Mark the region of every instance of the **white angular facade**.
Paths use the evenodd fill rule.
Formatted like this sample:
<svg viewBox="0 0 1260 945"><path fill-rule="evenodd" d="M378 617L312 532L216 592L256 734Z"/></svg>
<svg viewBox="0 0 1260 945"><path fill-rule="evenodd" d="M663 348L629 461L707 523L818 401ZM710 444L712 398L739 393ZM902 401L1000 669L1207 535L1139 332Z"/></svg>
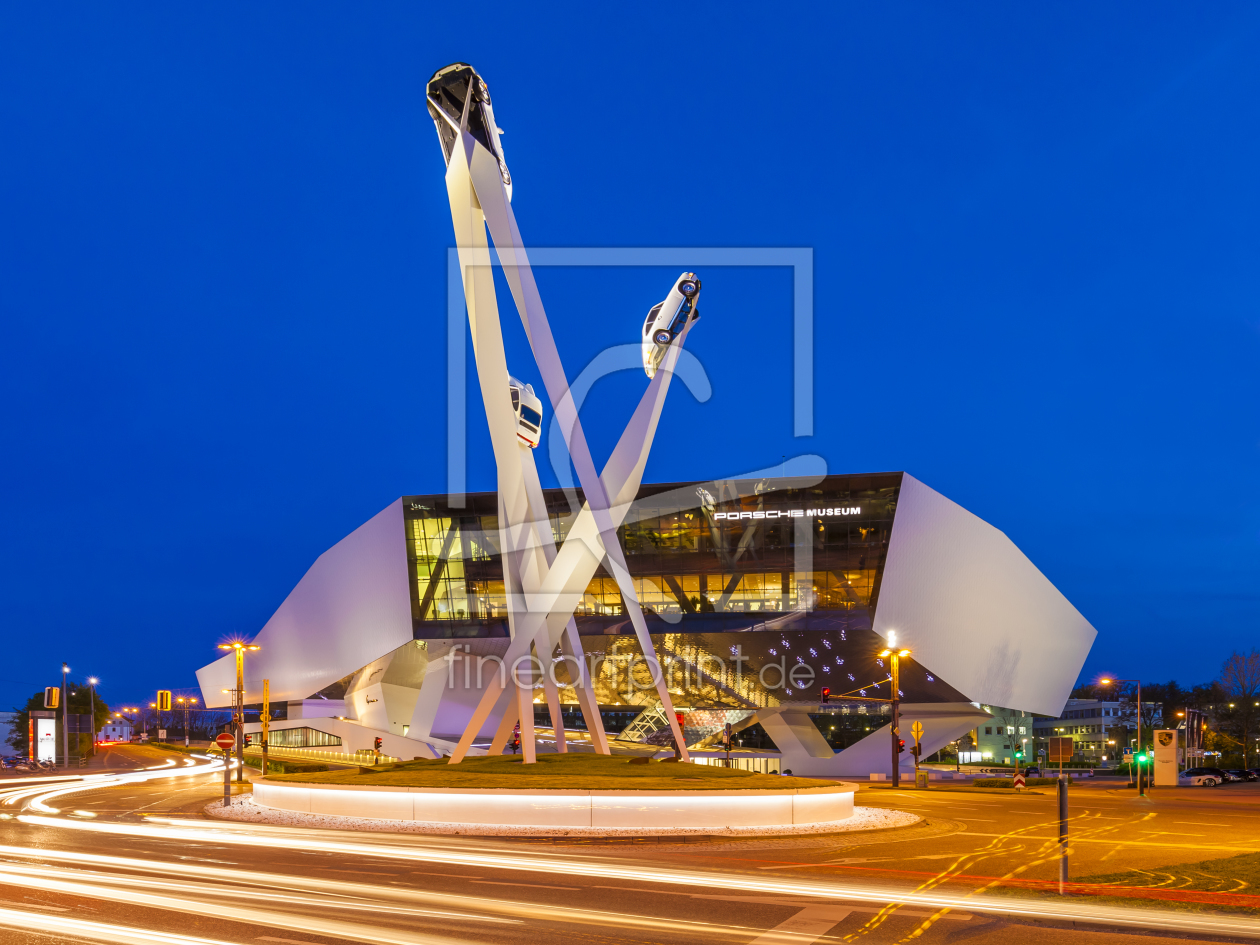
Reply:
<svg viewBox="0 0 1260 945"><path fill-rule="evenodd" d="M706 749L727 720L744 732L764 730L794 774L865 775L890 769L889 734L877 699L888 699L887 667L877 658L890 630L913 653L901 666L902 734L920 720L928 755L984 722L983 703L1048 715L1060 713L1097 632L1004 534L907 474L884 474L644 485L617 534L689 746ZM267 678L273 703L292 702L297 715L272 727L324 733L348 753L371 748L380 737L384 754L407 758L449 754L511 641L495 518L498 504L491 495L468 495L465 509L446 509L444 496L399 499L321 556L254 639L262 647L246 659L246 703L258 703ZM663 722L652 714L660 703L615 581L600 569L577 601L574 619L598 704L637 716L623 743L666 744ZM235 672L230 656L198 671L207 706L226 705ZM567 707L577 706L574 666L558 650L539 654ZM558 542L578 517L562 491L545 495ZM480 751L496 733L489 722L480 732ZM826 710L821 709L822 688L831 690Z"/></svg>

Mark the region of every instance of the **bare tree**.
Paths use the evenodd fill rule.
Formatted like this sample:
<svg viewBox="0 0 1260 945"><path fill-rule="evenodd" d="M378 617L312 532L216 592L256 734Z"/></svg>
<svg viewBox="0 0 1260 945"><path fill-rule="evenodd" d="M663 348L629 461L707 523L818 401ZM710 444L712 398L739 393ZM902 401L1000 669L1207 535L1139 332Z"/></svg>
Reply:
<svg viewBox="0 0 1260 945"><path fill-rule="evenodd" d="M1235 651L1224 662L1219 681L1226 694L1233 702L1238 711L1233 713L1235 721L1241 728L1243 756L1243 766L1247 767L1248 762L1249 734L1253 726L1254 704L1260 691L1260 652L1253 648L1247 655Z"/></svg>

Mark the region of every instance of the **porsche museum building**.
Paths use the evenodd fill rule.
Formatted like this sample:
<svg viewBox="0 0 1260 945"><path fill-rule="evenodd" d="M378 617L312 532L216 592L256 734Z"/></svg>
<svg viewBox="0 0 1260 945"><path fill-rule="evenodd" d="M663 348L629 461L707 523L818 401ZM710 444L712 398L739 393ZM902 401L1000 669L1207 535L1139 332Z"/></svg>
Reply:
<svg viewBox="0 0 1260 945"><path fill-rule="evenodd" d="M689 745L703 751L727 722L761 737L796 774L862 775L891 770L887 720L878 718L891 694L888 669L879 655L891 637L911 651L899 674L903 724L920 720L927 754L983 724L987 704L1058 716L1096 635L1094 629L1005 534L904 472L643 485L617 534ZM259 702L264 677L274 700L289 702L288 720L272 725L271 744L359 752L381 738L383 751L395 757L436 757L450 750L471 717L483 675L508 648L508 600L499 553L497 495L466 494L457 508L443 495L400 498L319 558L255 639L263 648L247 660L246 700ZM580 598L574 617L599 704L625 723L620 744L660 739L659 702L615 579L600 568ZM545 493L556 542L562 542L581 505L580 493L556 488ZM228 657L198 671L207 705L221 704L235 668ZM837 742L818 721L822 712L859 717L866 725L839 725L854 734ZM577 704L568 662L556 657L551 669L563 703Z"/></svg>

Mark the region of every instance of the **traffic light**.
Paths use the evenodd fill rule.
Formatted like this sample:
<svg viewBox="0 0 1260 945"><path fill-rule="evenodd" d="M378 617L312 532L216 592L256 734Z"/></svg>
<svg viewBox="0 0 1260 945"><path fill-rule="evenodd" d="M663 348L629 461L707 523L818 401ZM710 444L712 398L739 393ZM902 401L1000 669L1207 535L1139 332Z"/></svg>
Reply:
<svg viewBox="0 0 1260 945"><path fill-rule="evenodd" d="M1024 750L1017 750L1013 753L1016 760L1022 760L1024 757Z"/></svg>
<svg viewBox="0 0 1260 945"><path fill-rule="evenodd" d="M171 711L171 699L172 693L168 690L159 690L157 693L157 709L160 711Z"/></svg>
<svg viewBox="0 0 1260 945"><path fill-rule="evenodd" d="M45 687L44 700L44 707L47 709L54 709L59 707L60 699L60 687Z"/></svg>
<svg viewBox="0 0 1260 945"><path fill-rule="evenodd" d="M921 745L917 743L911 747L911 752L917 760L920 756L921 752Z"/></svg>
<svg viewBox="0 0 1260 945"><path fill-rule="evenodd" d="M828 703L831 692L830 687L823 687L821 690L821 702L825 704Z"/></svg>
<svg viewBox="0 0 1260 945"><path fill-rule="evenodd" d="M898 745L897 749L898 753L903 753L905 749L905 739L899 739L897 745Z"/></svg>
<svg viewBox="0 0 1260 945"><path fill-rule="evenodd" d="M381 751L383 742L381 737L374 737L374 749L377 753Z"/></svg>
<svg viewBox="0 0 1260 945"><path fill-rule="evenodd" d="M245 734L245 747L247 748L251 746L252 742L252 734Z"/></svg>

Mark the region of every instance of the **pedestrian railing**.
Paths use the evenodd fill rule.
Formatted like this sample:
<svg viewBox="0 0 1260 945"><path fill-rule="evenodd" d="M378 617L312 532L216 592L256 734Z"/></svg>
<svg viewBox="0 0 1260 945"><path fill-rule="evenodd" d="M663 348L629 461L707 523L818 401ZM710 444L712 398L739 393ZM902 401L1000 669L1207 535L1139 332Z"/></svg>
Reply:
<svg viewBox="0 0 1260 945"><path fill-rule="evenodd" d="M370 749L363 749L353 752L338 751L330 749L284 747L270 746L267 751L270 759L353 765L370 765L400 762L401 759L384 754L378 755ZM262 748L257 744L251 744L245 748L245 754L261 756Z"/></svg>

